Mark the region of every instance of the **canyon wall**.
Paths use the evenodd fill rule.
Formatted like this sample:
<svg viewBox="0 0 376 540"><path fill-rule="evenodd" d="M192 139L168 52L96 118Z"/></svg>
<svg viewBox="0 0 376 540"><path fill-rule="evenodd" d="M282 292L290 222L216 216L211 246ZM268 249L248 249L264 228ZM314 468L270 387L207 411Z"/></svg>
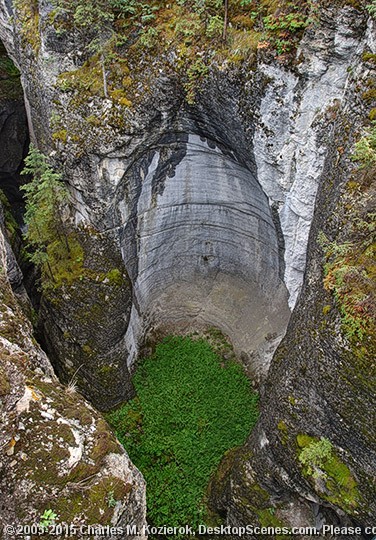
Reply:
<svg viewBox="0 0 376 540"><path fill-rule="evenodd" d="M60 376L66 381L76 370L80 390L103 410L133 396L129 376L140 350L147 341L172 331L186 332L212 326L220 328L230 339L250 374L258 380L265 377L272 355L284 333L290 313L287 303L288 293L284 284L284 245L277 211L273 210L257 179L252 144L242 117L240 88L224 74L217 73L208 78L205 90L193 105L186 102L181 84L173 77L158 76L149 92L136 108L130 109L91 93L78 103L62 82L81 68L86 57L85 37L73 31L61 36L50 23L51 7L46 1L39 4L37 43L28 35L20 6L15 11L15 30L11 41L4 23L2 38L21 71L31 137L45 153L49 154L70 188L75 222L83 248L85 269L98 274L91 279L86 271L80 282L76 280L44 296L42 303L43 332L49 353ZM122 288L103 277L112 270L119 270L124 278ZM9 22L9 9L3 5L2 15ZM105 332L94 337L98 326ZM102 252L95 263L95 250ZM106 336L107 328L117 326Z"/></svg>
<svg viewBox="0 0 376 540"><path fill-rule="evenodd" d="M342 100L325 114L330 136L318 139L325 149L323 160L313 161L309 167L315 167L321 163L314 216L309 237L307 266L302 290L290 320L286 334L275 354L262 392L260 421L245 446L228 454L212 482L210 492L214 507L231 524L268 523L276 526L315 527L319 530L324 523L335 526L364 527L357 538L368 538L364 528L372 526L376 514L375 499L375 395L372 389L375 379L375 338L368 328L363 335L353 330L347 323L349 304L356 295L371 302L369 309L359 308L359 317L371 322L374 317L374 258L372 248L369 252L371 259L366 264L364 256L373 241L374 219L370 213L375 205L375 165L354 163L354 144L365 132L371 103L366 97L375 80L375 68L370 51L374 52L374 23L370 19L367 24L356 16L351 23L350 39L357 30L360 41L357 46L363 56L352 63ZM327 461L316 456L316 466L307 467L303 452L308 446L319 449L324 440L332 447ZM363 296L359 291L358 275L370 283L369 295ZM312 178L307 176L308 193L312 193ZM333 33L322 34L319 40L333 38ZM363 234L358 232L361 222L365 226ZM340 538L353 538L350 533ZM333 29L341 25L331 22ZM339 273L334 278L333 269Z"/></svg>
<svg viewBox="0 0 376 540"><path fill-rule="evenodd" d="M3 209L0 205L0 416L1 420L0 441L1 448L0 467L1 475L0 532L3 539L11 539L20 527L40 523L45 512L49 510L53 512L58 523L77 526L77 538L89 538L85 530L79 531L83 522L95 526L108 525L121 528L132 522L142 530L146 523L145 482L140 472L135 468L99 413L76 392L74 378L68 388L60 384L47 357L36 342L29 318L31 308L24 293L20 296L12 291L10 277L14 285L14 268L18 265L12 257ZM90 537L103 538L108 537L98 534ZM109 505L111 494L115 504ZM129 538L125 533L120 538Z"/></svg>

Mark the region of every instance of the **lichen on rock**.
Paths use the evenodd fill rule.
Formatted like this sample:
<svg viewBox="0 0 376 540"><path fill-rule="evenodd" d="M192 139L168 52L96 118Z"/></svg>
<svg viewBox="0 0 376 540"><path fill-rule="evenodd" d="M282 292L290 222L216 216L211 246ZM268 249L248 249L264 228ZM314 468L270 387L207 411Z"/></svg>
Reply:
<svg viewBox="0 0 376 540"><path fill-rule="evenodd" d="M44 290L40 313L40 322L51 359L60 378L66 383L73 381L84 395L97 407L102 410L107 410L132 397L134 393L125 359L128 353L125 337L129 319L132 293L127 272L111 238L92 229L79 228L74 238L77 253L73 256L74 270L72 265L65 269L66 259L54 263L52 267L56 279Z"/></svg>
<svg viewBox="0 0 376 540"><path fill-rule="evenodd" d="M56 516L55 524L71 524L79 527L83 525L110 525L120 527L131 521L141 528L145 525L145 488L143 479L111 432L103 418L75 390L73 386L64 387L57 379L47 358L34 339L31 325L12 292L6 272L7 266L3 234L0 230L0 255L1 259L0 280L0 413L1 419L0 442L1 453L0 458L2 505L0 524L5 539L14 537L4 530L5 525L12 526L39 524L45 511L50 508ZM79 533L77 538L87 538L85 534ZM109 504L110 496L116 504Z"/></svg>

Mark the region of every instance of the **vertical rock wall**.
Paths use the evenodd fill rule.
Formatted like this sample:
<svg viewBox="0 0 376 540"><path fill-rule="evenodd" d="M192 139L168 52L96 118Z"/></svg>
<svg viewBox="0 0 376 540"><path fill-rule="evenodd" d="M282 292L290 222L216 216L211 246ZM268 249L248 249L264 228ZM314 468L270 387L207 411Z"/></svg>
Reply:
<svg viewBox="0 0 376 540"><path fill-rule="evenodd" d="M352 118L345 137L337 120L338 112L347 114L359 98L356 93L357 76L366 84L368 74L361 61L363 50L374 52L374 24L353 7L330 6L322 9L316 26L306 32L294 66L284 67L276 61L264 62L251 74L246 66L233 73L212 72L196 106L187 111L178 82L161 75L142 104L125 112L109 100L93 95L72 110L69 95L56 85L60 73L82 66L84 54L75 32L60 40L47 23L50 6L42 1L39 16L40 47L38 52L23 40L20 21L15 17L14 35L10 35L10 14L6 2L1 2L2 38L21 69L33 136L63 170L73 195L77 223L94 228L113 242L116 257L121 253L130 282L123 315L129 323L121 328L124 362L135 358L145 333L161 325L200 323L217 324L230 334L238 350L248 352L248 362L261 368L251 351L259 350L265 368L269 359L251 339L274 342L282 332L288 316L283 284L279 281L281 249L285 246L285 276L294 306L302 283L308 239L318 187L320 191L306 282L287 336L277 354L267 382L259 427L244 449L228 457L219 491L214 490L217 507L228 514L229 523L263 522L277 506L277 518L292 523L330 519L369 523L374 513L374 488L371 481L374 426L363 405L370 401L368 383L358 379L346 341L339 337L338 317L326 322L320 257L315 239L341 200L341 186L348 173L336 170L342 158L348 167L351 142L359 117ZM332 438L339 466L345 466L361 494L344 501L342 489L313 483L301 473L298 435L319 440L320 435ZM52 134L57 102L66 132ZM68 304L52 323L57 327L70 312ZM273 224L269 201L280 218ZM51 330L58 351L61 339ZM72 303L81 288L72 288ZM95 126L95 117L103 119L103 125ZM259 305L269 321L261 320ZM276 327L272 322L276 306ZM219 190L215 178L221 178Z"/></svg>
<svg viewBox="0 0 376 540"><path fill-rule="evenodd" d="M346 244L356 246L352 233L355 224L375 207L374 167L367 173L351 160L355 141L360 138L376 100L363 99L375 80L375 63L366 56L353 63L345 94L329 118L331 126L330 147L326 146L326 157L320 179L314 219L310 235L307 267L302 291L289 323L285 338L275 353L262 394L260 421L246 445L226 457L212 486L212 500L218 511L226 516L229 524L258 523L290 527L315 526L320 531L322 524L365 527L373 525L376 512L375 460L376 456L375 423L375 366L374 361L375 335L368 335L364 341L354 338L344 324L343 306L324 285L326 259L323 250L323 238L329 238L333 254ZM331 443L331 460L322 459L309 469L300 458L304 448L320 443L322 437ZM364 32L363 51L375 54L374 21L369 21L357 30ZM359 256L351 278L347 275L349 295L356 291L357 270L372 279L362 261L362 249L359 245ZM367 535L341 535L334 533L333 538L367 538ZM364 236L372 244L372 223ZM351 27L355 32L357 17L356 12ZM343 277L346 273L346 262L342 262ZM220 481L226 471L227 481ZM366 311L363 317L374 316Z"/></svg>
<svg viewBox="0 0 376 540"><path fill-rule="evenodd" d="M108 535L86 535L87 526L106 526L124 529L124 533L111 537L126 539L130 538L126 532L126 524L133 524L140 529L140 538L144 538L143 529L146 525L145 481L139 471L133 466L124 450L116 440L102 417L76 392L74 379L69 388L61 385L54 374L50 362L35 340L30 322L12 291L8 278L9 260L5 247L7 232L4 224L2 206L0 205L0 443L1 450L0 461L0 536L6 540L14 538L14 531L23 526L38 526L45 511L50 510L55 514L55 525L76 527L75 538L108 538ZM111 494L116 504L108 504Z"/></svg>
<svg viewBox="0 0 376 540"><path fill-rule="evenodd" d="M257 377L264 373L268 364L266 356L258 349L274 349L277 337L282 335L289 316L285 289L280 279L280 256L276 232L267 200L251 171L236 158L236 152L202 135L183 133L176 135L169 133L166 142L156 147L150 155L149 163L143 174L134 216L136 241L135 252L129 249L129 239L125 232L122 240L123 255L128 267L132 264L132 257L137 259L134 287L134 317L139 317L138 335L147 332L172 332L184 329L192 330L209 325L218 327L230 337L237 351ZM124 232L129 222L125 221L123 228ZM273 334L272 344L267 338Z"/></svg>
<svg viewBox="0 0 376 540"><path fill-rule="evenodd" d="M322 173L329 142L332 138L336 112L343 102L347 86L351 82L355 67L359 62L367 44L372 42L372 28L361 13L348 6L339 11L335 6L320 13L320 24L307 31L300 44L297 54L297 67L292 71L277 65L260 64L258 70L269 80L259 108L254 139L254 150L258 173L258 180L272 203L278 208L285 245L285 282L290 293L289 306L294 307L303 282L309 233L312 221L317 191Z"/></svg>

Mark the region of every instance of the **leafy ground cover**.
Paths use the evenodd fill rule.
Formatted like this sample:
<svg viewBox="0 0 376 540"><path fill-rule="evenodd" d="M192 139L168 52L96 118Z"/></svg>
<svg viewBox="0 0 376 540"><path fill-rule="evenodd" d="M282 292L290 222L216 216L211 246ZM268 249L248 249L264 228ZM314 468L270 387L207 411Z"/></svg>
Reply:
<svg viewBox="0 0 376 540"><path fill-rule="evenodd" d="M157 346L154 355L144 360L136 372L134 379L137 397L119 409L109 414L107 418L135 464L144 474L147 484L148 522L155 525L181 526L187 524L194 526L205 521L204 495L210 476L214 472L226 450L243 443L257 419L257 395L252 389L240 365L232 360L226 360L217 355L205 340L186 337L169 337Z"/></svg>

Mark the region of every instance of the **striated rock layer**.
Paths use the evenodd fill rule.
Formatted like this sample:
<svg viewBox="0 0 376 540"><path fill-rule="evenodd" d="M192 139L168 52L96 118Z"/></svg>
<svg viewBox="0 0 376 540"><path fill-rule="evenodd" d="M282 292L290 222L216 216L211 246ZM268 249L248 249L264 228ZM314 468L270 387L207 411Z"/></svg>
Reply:
<svg viewBox="0 0 376 540"><path fill-rule="evenodd" d="M375 370L375 336L367 333L362 338L354 336L345 321L346 307L337 294L337 300L324 280L328 272L328 261L323 250L329 244L330 262L349 246L359 250L356 262L344 257L339 268L342 273L343 287L347 283L346 300L358 291L360 274L373 285L367 298L371 308L359 311L365 319L374 317L374 266L367 267L364 258L364 240L374 250L373 240L375 197L375 168L370 161L367 167L353 162L354 142L360 138L368 121L370 103L364 97L364 92L375 79L375 66L369 55L353 65L353 75L345 94L342 107L338 106L331 118L333 132L332 145L326 157L320 181L315 213L310 236L307 266L304 285L284 338L273 358L261 399L261 416L257 426L244 447L227 455L211 485L212 506L232 524L267 523L289 527L313 526L320 530L323 524L348 527L360 527L361 534L332 533L333 538L370 538L376 512L375 465L376 461ZM302 450L312 444L318 449L322 437L332 444L330 460L321 459L318 451L310 470L301 458ZM367 41L362 43L374 53L374 22L369 21L361 27ZM364 231L354 239L354 232L361 223ZM342 278L337 274L337 291ZM356 27L356 16L352 22L354 32Z"/></svg>
<svg viewBox="0 0 376 540"><path fill-rule="evenodd" d="M134 223L136 242L133 252L127 228L132 217L119 230L123 255L127 267L134 267L134 294L133 317L138 321L133 339L145 328L150 332L200 328L206 325L216 326L230 336L238 353L242 353L244 360L265 344L265 337L273 334L274 339L282 334L289 315L286 291L281 281L280 256L276 232L268 202L252 172L236 158L236 154L222 144L195 134L169 133L148 155L148 163L138 195ZM264 372L268 361L260 357L251 363L256 377ZM126 219L126 210L119 216Z"/></svg>
<svg viewBox="0 0 376 540"><path fill-rule="evenodd" d="M286 287L283 283L283 247L278 215L270 209L268 200L258 183L251 142L246 132L240 109L240 92L236 81L218 73L209 80L206 91L192 107L185 103L181 87L172 79L160 76L146 100L136 110L118 111L118 105L94 96L93 106L72 107L60 84L60 73L79 68L82 62L76 53L81 41L57 36L48 21L50 7L47 1L40 4L38 46L25 40L25 28L16 13L12 41L4 26L1 36L21 70L31 135L48 154L54 146L53 158L57 168L62 168L72 193L76 224L87 232L94 228L98 244L112 245L114 254L109 263L129 277L128 290L122 289L106 305L99 300L108 297L105 282L99 279L84 291L84 298L89 298L92 285L96 308L102 315L100 321L90 315L83 321L80 294L83 285L77 283L69 290L60 291L61 302L44 299L42 316L46 343L59 373L67 380L79 369L78 378L80 387L88 397L91 387L98 389L90 396L98 407L105 409L132 395L128 373L148 336L215 326L228 335L250 373L259 379L265 376L272 355L285 330L289 315ZM118 329L93 344L87 337L96 333L96 324L104 328L114 319ZM103 130L87 123L87 118L96 117L98 106L102 107ZM124 114L126 126L116 130L107 115ZM49 133L59 117L63 130ZM85 265L91 269L90 255L85 250ZM1 13L9 24L5 5ZM108 376L101 379L100 369L105 369ZM111 351L116 351L111 371ZM80 134L69 136L80 125ZM119 262L119 252L126 268ZM74 318L75 329L68 322ZM106 260L105 271L111 270ZM121 366L121 357L127 365Z"/></svg>
<svg viewBox="0 0 376 540"><path fill-rule="evenodd" d="M301 41L297 54L297 65L295 70L288 70L277 64L260 63L258 69L269 81L259 107L254 133L254 152L258 171L257 178L272 204L278 209L285 246L285 272L284 279L290 293L289 302L290 307L295 306L303 281L308 239L314 211L317 191L319 186L329 142L333 134L336 111L344 103L346 90L352 78L352 70L358 64L365 49L373 40L373 27L370 19L366 21L363 14L346 5L337 15L335 9L320 11L320 26L308 29Z"/></svg>

